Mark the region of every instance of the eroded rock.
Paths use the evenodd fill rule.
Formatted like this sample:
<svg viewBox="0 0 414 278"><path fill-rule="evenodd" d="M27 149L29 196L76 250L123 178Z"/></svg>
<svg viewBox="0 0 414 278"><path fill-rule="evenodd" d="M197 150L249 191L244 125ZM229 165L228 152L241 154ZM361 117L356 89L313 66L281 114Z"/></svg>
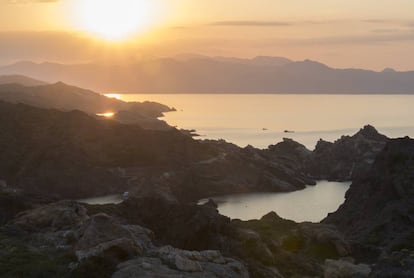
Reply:
<svg viewBox="0 0 414 278"><path fill-rule="evenodd" d="M364 264L355 264L351 261L343 259L341 260L326 260L324 267L324 278L341 278L360 277L358 278L368 277L371 272L371 266Z"/></svg>

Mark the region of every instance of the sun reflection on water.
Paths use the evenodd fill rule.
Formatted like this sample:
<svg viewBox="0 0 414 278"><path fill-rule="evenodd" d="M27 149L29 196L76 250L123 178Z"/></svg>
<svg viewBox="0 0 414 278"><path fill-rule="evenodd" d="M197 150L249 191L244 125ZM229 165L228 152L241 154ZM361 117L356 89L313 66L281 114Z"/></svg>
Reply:
<svg viewBox="0 0 414 278"><path fill-rule="evenodd" d="M121 94L115 94L111 93L109 94L105 94L103 95L109 98L118 99L116 100L121 100Z"/></svg>
<svg viewBox="0 0 414 278"><path fill-rule="evenodd" d="M113 112L108 112L104 113L97 113L96 115L100 117L110 118L114 116L116 114Z"/></svg>

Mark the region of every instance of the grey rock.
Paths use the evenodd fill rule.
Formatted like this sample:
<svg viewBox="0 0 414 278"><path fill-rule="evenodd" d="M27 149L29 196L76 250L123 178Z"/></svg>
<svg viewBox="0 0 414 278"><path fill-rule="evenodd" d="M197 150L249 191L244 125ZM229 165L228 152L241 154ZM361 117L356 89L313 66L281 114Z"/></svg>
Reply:
<svg viewBox="0 0 414 278"><path fill-rule="evenodd" d="M93 257L117 256L130 258L137 255L142 255L143 251L140 246L136 244L133 240L125 238L119 238L121 239L116 239L101 243L88 249L85 249L76 251L76 255L79 261L81 262Z"/></svg>
<svg viewBox="0 0 414 278"><path fill-rule="evenodd" d="M7 182L4 180L0 179L0 188L6 188L7 186Z"/></svg>
<svg viewBox="0 0 414 278"><path fill-rule="evenodd" d="M319 224L303 223L299 225L299 229L302 235L310 242L316 242L322 244L330 244L336 248L336 252L339 256L343 257L347 256L351 254L351 246L348 241L344 238L343 234L339 232L335 226L331 225L323 224Z"/></svg>
<svg viewBox="0 0 414 278"><path fill-rule="evenodd" d="M187 258L180 255L176 255L174 258L174 265L177 269L178 270L186 272L199 272L203 271L203 269L200 264L199 262L191 260Z"/></svg>
<svg viewBox="0 0 414 278"><path fill-rule="evenodd" d="M368 277L371 272L371 266L364 264L359 264L357 265L347 260L326 260L324 267L324 278L341 278L360 277L360 278L364 277Z"/></svg>
<svg viewBox="0 0 414 278"><path fill-rule="evenodd" d="M77 230L78 240L75 248L77 257L81 261L92 257L101 256L105 256L105 252L116 249L123 257L131 258L137 255L142 255L146 249L147 250L153 247L151 240L152 232L139 226L127 225L122 224L112 217L105 214L96 214L89 219Z"/></svg>
<svg viewBox="0 0 414 278"><path fill-rule="evenodd" d="M248 278L249 274L242 264L234 260L230 259L227 260L226 264L216 264L208 262L197 262L202 266L202 270L196 272L192 271L183 271L174 268L165 263L162 259L155 257L142 257L122 263L117 266L117 271L112 276L112 278L126 278L157 277L180 278Z"/></svg>
<svg viewBox="0 0 414 278"><path fill-rule="evenodd" d="M36 231L38 232L43 231L57 231L76 227L89 218L85 207L73 201L61 201L61 202L45 205L29 211L23 212L17 216L13 223L25 230Z"/></svg>

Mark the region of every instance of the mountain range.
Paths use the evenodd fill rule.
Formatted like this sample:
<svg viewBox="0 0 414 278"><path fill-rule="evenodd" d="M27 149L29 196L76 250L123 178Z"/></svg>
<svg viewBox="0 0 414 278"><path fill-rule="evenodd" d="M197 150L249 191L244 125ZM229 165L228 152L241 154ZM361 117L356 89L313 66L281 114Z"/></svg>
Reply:
<svg viewBox="0 0 414 278"><path fill-rule="evenodd" d="M109 63L98 62L94 63L72 64L21 62L0 67L0 75L21 74L52 83L60 81L82 87L104 92L113 91L128 93L254 93L269 94L273 93L324 94L409 94L414 93L414 71L400 72L388 68L380 72L360 69L336 69L315 61L308 60L300 61L293 61L285 58L260 56L252 59L246 59L226 57L212 57L197 55L182 55L171 58L149 58L127 63Z"/></svg>

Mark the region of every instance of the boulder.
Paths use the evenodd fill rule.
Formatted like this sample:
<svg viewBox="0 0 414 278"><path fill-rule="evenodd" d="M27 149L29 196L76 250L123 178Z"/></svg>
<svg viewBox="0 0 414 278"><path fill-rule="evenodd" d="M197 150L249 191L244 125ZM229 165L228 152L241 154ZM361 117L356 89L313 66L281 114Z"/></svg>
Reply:
<svg viewBox="0 0 414 278"><path fill-rule="evenodd" d="M5 180L1 180L0 178L0 189L4 188L2 189L7 188L7 182Z"/></svg>
<svg viewBox="0 0 414 278"><path fill-rule="evenodd" d="M407 249L399 251L396 251L380 259L373 267L370 277L379 277L383 278L390 277L413 277L414 271L414 252Z"/></svg>
<svg viewBox="0 0 414 278"><path fill-rule="evenodd" d="M230 226L230 219L219 214L215 207L181 204L174 204L163 199L141 198L136 198L132 197L119 205L116 211L118 216L126 219L129 223L147 227L153 231L158 239L182 249L200 250L211 249L220 249L221 239L222 235L228 233Z"/></svg>
<svg viewBox="0 0 414 278"><path fill-rule="evenodd" d="M44 205L29 211L23 212L17 216L13 223L23 229L30 231L43 232L47 231L51 232L68 229L73 229L89 218L86 208L82 205L73 201L61 201L61 202Z"/></svg>
<svg viewBox="0 0 414 278"><path fill-rule="evenodd" d="M116 271L111 277L116 278L155 277L211 278L247 278L249 275L245 267L239 262L229 258L225 258L217 251L187 251L174 248L170 246L165 246L155 251L150 252L148 256L138 258L119 264Z"/></svg>
<svg viewBox="0 0 414 278"><path fill-rule="evenodd" d="M126 259L131 258L134 256L141 255L147 250L153 247L151 240L152 232L139 226L129 225L123 225L111 216L102 213L90 217L76 232L78 236L77 242L74 248L79 261L82 261L92 257L104 257L111 253L116 255L120 259Z"/></svg>
<svg viewBox="0 0 414 278"><path fill-rule="evenodd" d="M357 277L359 278L368 277L371 272L371 266L364 264L354 264L352 261L344 259L338 260L329 260L329 259L325 261L324 270L324 278L344 278Z"/></svg>
<svg viewBox="0 0 414 278"><path fill-rule="evenodd" d="M302 236L309 242L313 244L317 244L321 246L325 246L328 248L332 249L335 254L340 257L345 257L350 255L352 251L352 248L350 244L344 237L342 233L340 233L334 225L304 223L299 224L299 229Z"/></svg>

